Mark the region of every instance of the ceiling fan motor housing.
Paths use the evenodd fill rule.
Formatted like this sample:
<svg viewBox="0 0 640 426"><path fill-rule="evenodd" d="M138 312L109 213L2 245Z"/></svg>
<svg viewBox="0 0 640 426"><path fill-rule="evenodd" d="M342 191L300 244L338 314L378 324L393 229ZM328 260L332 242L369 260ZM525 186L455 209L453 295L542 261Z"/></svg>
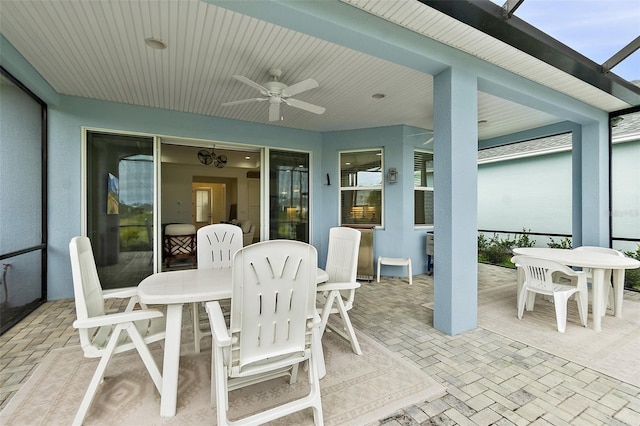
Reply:
<svg viewBox="0 0 640 426"><path fill-rule="evenodd" d="M274 95L278 96L282 94L282 91L288 87L286 84L276 81L272 81L264 83L264 87L268 90L270 95Z"/></svg>

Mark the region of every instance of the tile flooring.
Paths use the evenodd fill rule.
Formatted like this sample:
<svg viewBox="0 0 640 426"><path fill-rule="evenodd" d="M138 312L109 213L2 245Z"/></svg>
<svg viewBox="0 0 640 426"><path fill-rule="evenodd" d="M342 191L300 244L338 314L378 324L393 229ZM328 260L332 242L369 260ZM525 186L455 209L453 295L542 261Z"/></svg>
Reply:
<svg viewBox="0 0 640 426"><path fill-rule="evenodd" d="M379 283L364 283L357 293L355 305L350 315L355 327L418 365L447 388L448 393L441 398L416 404L378 420L375 425L640 425L640 389L568 361L480 328L450 337L434 329L431 311L421 306L433 300L433 278L425 275L415 275L411 287L406 278L385 278ZM0 337L0 409L4 407L37 366L40 361L51 349L78 344L77 332L71 326L75 313L72 299L46 303L10 330ZM479 290L492 286L515 282L515 271L504 268L479 265L478 280ZM640 294L627 292L624 297L640 300Z"/></svg>

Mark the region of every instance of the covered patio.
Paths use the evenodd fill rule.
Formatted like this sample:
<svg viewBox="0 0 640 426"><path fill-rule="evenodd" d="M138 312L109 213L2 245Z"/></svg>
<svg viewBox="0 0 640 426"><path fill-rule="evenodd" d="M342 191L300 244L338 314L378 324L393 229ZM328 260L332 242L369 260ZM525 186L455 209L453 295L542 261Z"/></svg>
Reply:
<svg viewBox="0 0 640 426"><path fill-rule="evenodd" d="M426 373L445 387L448 394L440 398L411 405L398 412L389 413L373 424L386 425L445 424L531 424L539 421L554 424L608 424L635 425L640 415L637 402L640 397L640 387L585 366L574 359L560 357L484 328L482 322L485 303L492 299L482 296L500 288L515 289L516 270L483 264L478 264L480 328L454 336L448 336L433 328L433 311L427 307L433 300L433 276L415 275L411 287L405 278L383 277L380 283L364 283L358 291L351 317L356 329L377 341ZM73 300L66 299L46 303L0 338L1 356L2 361L0 375L6 379L0 390L2 400L0 408L5 408L47 355L55 348L78 346L77 332L70 326L75 316ZM566 334L567 341L582 328L570 317ZM640 293L625 292L625 301L640 306ZM514 299L512 312L502 319L507 323L517 322ZM619 365L619 369L640 370L640 362L635 358L635 364ZM635 323L640 331L640 317L624 319ZM599 335L588 328L584 331L597 337L614 329L605 330ZM555 333L553 315L547 318L551 330Z"/></svg>

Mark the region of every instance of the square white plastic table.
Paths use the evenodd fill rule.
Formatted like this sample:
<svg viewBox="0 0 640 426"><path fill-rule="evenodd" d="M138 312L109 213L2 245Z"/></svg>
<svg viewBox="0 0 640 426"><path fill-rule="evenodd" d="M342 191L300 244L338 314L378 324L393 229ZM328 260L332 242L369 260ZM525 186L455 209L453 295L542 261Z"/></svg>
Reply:
<svg viewBox="0 0 640 426"><path fill-rule="evenodd" d="M640 261L632 258L608 254L577 250L550 248L514 248L512 253L549 260L568 266L573 266L591 268L593 276L593 297L592 304L593 330L601 331L601 318L605 313L603 301L606 293L604 276L607 269L612 270L614 285L616 310L615 315L622 317L622 299L624 284L624 269L640 268Z"/></svg>
<svg viewBox="0 0 640 426"><path fill-rule="evenodd" d="M180 348L183 305L199 302L230 299L232 294L232 268L219 268L217 269L191 269L156 273L144 279L138 286L138 295L141 303L152 305L167 305L166 320L166 332L162 375L161 412L161 417L173 417L176 412ZM318 268L317 282L325 282L328 278L328 274L323 269ZM323 356L321 352L318 356L321 378L325 372ZM322 351L321 345L315 345L320 351Z"/></svg>

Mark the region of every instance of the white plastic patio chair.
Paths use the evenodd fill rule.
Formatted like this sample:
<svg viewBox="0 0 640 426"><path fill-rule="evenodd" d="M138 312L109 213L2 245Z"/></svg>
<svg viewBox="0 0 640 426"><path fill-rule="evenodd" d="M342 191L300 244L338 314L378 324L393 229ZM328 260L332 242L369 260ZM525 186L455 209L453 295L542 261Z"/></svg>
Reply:
<svg viewBox="0 0 640 426"><path fill-rule="evenodd" d="M611 279L612 275L612 270L606 270L604 278L605 282L610 284L605 289L606 293L603 298L602 313L606 312L607 305L612 309L616 310L616 296L615 298L616 291L611 291L613 284ZM582 246L572 249L574 250L590 252L625 257L623 253L617 250L610 248L594 246ZM592 272L590 268L581 268L587 275L587 281L592 283ZM621 269L622 277L622 282L624 282L624 269ZM622 303L621 299L618 303Z"/></svg>
<svg viewBox="0 0 640 426"><path fill-rule="evenodd" d="M320 341L317 337L320 322L315 307L317 255L314 247L303 242L284 240L271 240L250 245L237 252L234 259L230 326L228 330L219 302L214 301L205 303L212 331L212 404L215 397L217 414L217 424L221 426L232 424L253 425L262 424L309 407L313 408L314 422L317 426L323 424L322 408L315 345ZM299 363L308 361L307 369L310 389L307 395L287 403L232 422L228 420L229 394L231 390L283 376L290 376L290 383L295 382Z"/></svg>
<svg viewBox="0 0 640 426"><path fill-rule="evenodd" d="M99 384L103 381L107 367L113 355L134 349L138 351L159 393L161 392L161 374L148 348L149 343L161 341L165 338L165 326L164 315L161 311L147 309L133 310L137 300L137 289L134 287L103 291L98 276L90 241L87 237L74 237L69 244L77 317L72 326L79 330L80 344L86 358L101 358L73 422L74 425L81 425L97 392ZM126 310L119 313L105 314L104 300L108 298L130 298Z"/></svg>
<svg viewBox="0 0 640 426"><path fill-rule="evenodd" d="M243 247L243 237L241 227L230 224L212 224L200 228L197 232L197 265L198 269L206 269L229 268L232 266L233 256L237 250ZM192 303L192 310L195 352L200 354L200 342L203 337L211 335L209 327L203 330L200 325L200 311L199 307L200 303Z"/></svg>
<svg viewBox="0 0 640 426"><path fill-rule="evenodd" d="M518 296L517 307L518 318L522 319L525 307L529 311L533 310L536 294L552 296L555 308L557 327L559 332L564 333L566 328L567 310L568 299L575 293L581 324L586 327L588 310L588 298L586 278L586 273L579 271L575 271L568 267L557 262L525 256L515 256L510 260L524 272L524 281ZM553 275L556 271L577 280L577 285L562 284L553 281Z"/></svg>
<svg viewBox="0 0 640 426"><path fill-rule="evenodd" d="M347 312L353 307L356 289L361 286L356 280L359 249L361 234L358 230L346 227L335 227L330 229L327 260L325 269L329 277L327 282L318 285L317 305L321 316L321 323L320 332L323 336L326 326L350 342L353 350L358 355L362 354L355 332ZM329 317L336 314L340 316L341 326L329 323Z"/></svg>

